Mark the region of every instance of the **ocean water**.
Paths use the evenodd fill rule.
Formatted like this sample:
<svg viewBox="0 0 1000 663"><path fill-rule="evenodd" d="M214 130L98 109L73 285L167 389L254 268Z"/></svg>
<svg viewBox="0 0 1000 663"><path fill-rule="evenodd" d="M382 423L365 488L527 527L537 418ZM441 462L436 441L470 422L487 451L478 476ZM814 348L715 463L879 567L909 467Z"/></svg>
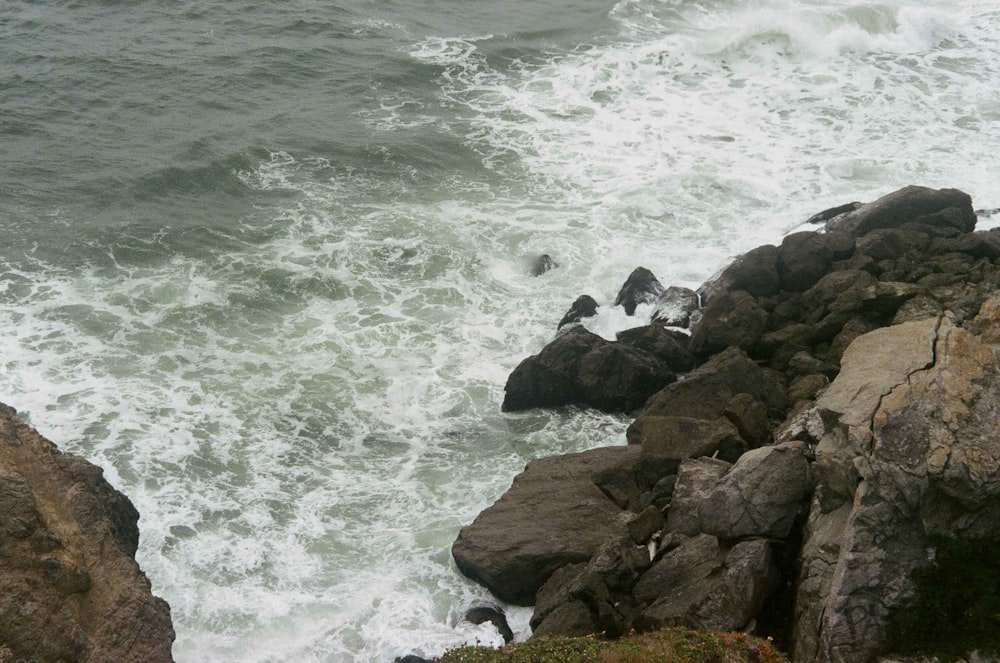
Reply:
<svg viewBox="0 0 1000 663"><path fill-rule="evenodd" d="M500 495L528 460L542 455L624 443L625 418L575 409L508 415L499 413L505 379L516 363L552 339L558 319L580 293L592 294L603 307L590 326L604 335L645 322L610 307L630 270L644 264L666 285L697 286L736 255L795 229L814 212L852 200L869 200L909 183L965 189L980 209L1000 207L995 158L1000 132L1000 9L986 0L856 2L849 0L502 0L361 0L340 4L302 0L8 0L0 6L0 397L61 446L97 462L141 512L139 562L173 610L179 663L387 662L406 653L433 655L464 642L500 643L493 628L461 622L465 609L494 599L457 573L448 551L459 529ZM534 278L527 263L543 252L560 267ZM530 609L510 608L514 628L525 638Z"/></svg>

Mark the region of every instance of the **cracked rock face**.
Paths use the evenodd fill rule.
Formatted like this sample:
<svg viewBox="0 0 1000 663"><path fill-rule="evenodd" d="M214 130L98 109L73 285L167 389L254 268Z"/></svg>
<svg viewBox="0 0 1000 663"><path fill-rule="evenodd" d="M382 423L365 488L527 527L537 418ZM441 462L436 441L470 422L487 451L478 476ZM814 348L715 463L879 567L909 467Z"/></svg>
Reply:
<svg viewBox="0 0 1000 663"><path fill-rule="evenodd" d="M137 526L138 514L128 499L106 483L99 468L77 456L60 452L57 447L18 419L13 409L0 403L0 646L8 647L14 660L56 661L66 663L170 662L174 635L167 603L151 594L151 585L134 560L139 534Z"/></svg>
<svg viewBox="0 0 1000 663"><path fill-rule="evenodd" d="M931 534L961 539L1000 536L1000 442L994 430L1000 408L1000 373L993 345L944 318L925 319L873 331L856 339L844 353L841 372L815 406L825 426L816 453L817 485L805 534L798 594L793 656L796 661L862 662L871 660L883 651L885 624L890 611L912 597L911 571L929 563Z"/></svg>

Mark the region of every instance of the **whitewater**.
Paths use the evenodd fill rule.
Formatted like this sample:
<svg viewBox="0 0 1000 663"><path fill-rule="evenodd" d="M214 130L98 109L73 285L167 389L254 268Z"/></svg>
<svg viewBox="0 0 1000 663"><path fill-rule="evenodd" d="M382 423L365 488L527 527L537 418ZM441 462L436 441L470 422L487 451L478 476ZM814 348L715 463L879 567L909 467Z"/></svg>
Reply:
<svg viewBox="0 0 1000 663"><path fill-rule="evenodd" d="M849 0L564 0L471 4L456 0L175 2L12 0L0 10L0 398L61 447L93 460L141 512L138 562L173 610L178 663L386 663L409 653L430 656L462 643L502 643L494 628L461 621L467 608L497 601L457 572L449 552L457 531L498 498L529 459L623 442L628 419L574 408L502 415L503 383L516 364L553 338L557 323L577 295L590 293L602 307L588 326L605 336L647 322L611 306L618 289L635 266L647 266L666 285L697 287L736 255L793 231L815 212L847 202L871 200L907 184L963 189L980 210L1000 207L994 160L1000 132L1000 9L983 0L860 3ZM507 607L513 628L525 638L530 609ZM529 262L545 252L559 267L532 277Z"/></svg>

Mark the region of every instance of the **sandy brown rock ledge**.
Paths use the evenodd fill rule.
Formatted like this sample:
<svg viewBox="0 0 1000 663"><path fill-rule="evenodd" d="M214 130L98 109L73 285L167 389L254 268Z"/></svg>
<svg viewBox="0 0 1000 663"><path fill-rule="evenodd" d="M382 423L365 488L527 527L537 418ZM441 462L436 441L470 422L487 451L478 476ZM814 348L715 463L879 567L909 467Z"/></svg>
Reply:
<svg viewBox="0 0 1000 663"><path fill-rule="evenodd" d="M139 538L138 513L130 501L104 479L100 468L75 455L63 452L19 419L14 409L0 403L0 649L11 660L63 663L171 663L174 635L168 603L152 594L150 583L134 560Z"/></svg>
<svg viewBox="0 0 1000 663"><path fill-rule="evenodd" d="M459 569L507 601L534 606L533 634L610 636L677 625L702 629L745 630L772 637L799 663L870 663L893 653L933 654L946 649L964 656L978 648L1000 656L1000 516L1000 233L977 231L970 196L956 190L907 187L866 205L849 204L814 217L826 227L788 235L779 246L762 246L744 255L699 290L701 308L691 312L690 336L655 322L605 342L575 325L561 330L546 349L518 365L507 384L506 411L568 405L635 413L626 445L533 461L502 498L461 531L452 550ZM625 286L639 292L618 300L679 309L647 269ZM921 585L926 577L976 577L961 587ZM957 610L926 611L938 598L959 595Z"/></svg>

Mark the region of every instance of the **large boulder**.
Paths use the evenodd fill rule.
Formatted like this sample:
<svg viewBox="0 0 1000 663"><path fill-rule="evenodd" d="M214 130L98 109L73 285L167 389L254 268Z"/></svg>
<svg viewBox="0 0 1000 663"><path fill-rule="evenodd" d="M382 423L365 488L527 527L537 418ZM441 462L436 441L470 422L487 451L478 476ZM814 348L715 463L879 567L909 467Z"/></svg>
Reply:
<svg viewBox="0 0 1000 663"><path fill-rule="evenodd" d="M692 331L691 348L694 354L705 356L716 353L733 346L746 351L752 348L765 330L770 315L759 304L754 297L745 291L737 290L724 293L712 300L704 310L701 318Z"/></svg>
<svg viewBox="0 0 1000 663"><path fill-rule="evenodd" d="M897 228L907 223L935 227L952 227L966 234L975 228L976 218L969 195L955 189L934 189L918 186L907 186L830 221L828 229L840 231L859 237L879 228Z"/></svg>
<svg viewBox="0 0 1000 663"><path fill-rule="evenodd" d="M767 597L776 587L777 578L769 544L763 540L747 540L730 547L721 544L717 538L702 534L689 539L665 555L640 577L634 588L635 600L647 606L636 621L636 627L643 630L679 625L702 629L733 631L741 629L757 614Z"/></svg>
<svg viewBox="0 0 1000 663"><path fill-rule="evenodd" d="M0 403L0 643L9 649L13 660L62 661L68 663L115 663L121 661L170 662L174 636L168 604L152 594L150 583L133 558L138 545L138 513L128 499L108 484L99 468L77 456L59 451L56 446L18 419L15 410Z"/></svg>
<svg viewBox="0 0 1000 663"><path fill-rule="evenodd" d="M674 373L654 355L632 346L608 341L582 327L571 327L546 346L540 353L524 360L512 372L506 384L502 411L515 411L538 407L553 407L572 404L590 406L609 412L628 412L641 407L648 397L676 379Z"/></svg>
<svg viewBox="0 0 1000 663"><path fill-rule="evenodd" d="M825 427L816 450L817 486L808 521L802 554L793 641L796 662L833 661L867 663L889 647L886 631L889 615L913 599L915 588L911 573L932 563L935 536L957 540L1000 539L1000 441L995 432L1000 411L1000 370L992 343L954 325L947 317L923 319L873 331L857 338L844 352L841 372L815 405Z"/></svg>
<svg viewBox="0 0 1000 663"><path fill-rule="evenodd" d="M512 486L496 503L479 514L475 521L461 530L452 548L454 559L462 573L483 585L505 602L522 605L533 605L536 592L557 569L570 564L587 562L608 539L626 537L629 515L596 485L595 477L629 471L634 467L638 449L627 447L608 447L572 454L539 459L529 463L524 472L515 477Z"/></svg>

